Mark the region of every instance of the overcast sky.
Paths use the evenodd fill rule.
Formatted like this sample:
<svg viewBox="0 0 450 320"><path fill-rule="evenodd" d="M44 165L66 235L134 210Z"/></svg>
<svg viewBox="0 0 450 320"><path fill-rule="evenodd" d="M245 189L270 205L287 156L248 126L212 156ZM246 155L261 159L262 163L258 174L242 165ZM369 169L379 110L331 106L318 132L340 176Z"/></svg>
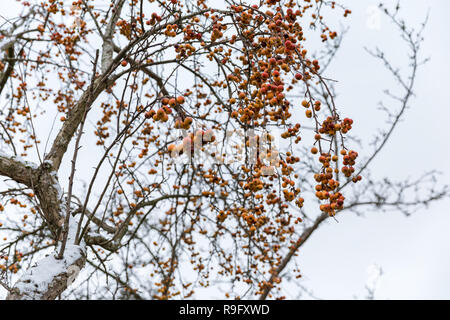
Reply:
<svg viewBox="0 0 450 320"><path fill-rule="evenodd" d="M366 293L364 288L368 275L368 267L375 263L384 270L374 297L380 299L450 299L450 200L446 199L407 218L400 213L379 213L369 212L363 217L347 214L340 215L338 223L330 219L310 238L299 253L298 262L303 275L302 285L311 290L316 297L327 299L342 299L363 298ZM373 176L387 176L399 179L417 176L431 168L442 171L441 182L450 183L450 149L449 145L450 137L449 123L450 119L450 65L448 61L450 46L447 40L450 23L447 15L450 10L450 2L446 0L403 0L402 14L411 25L418 25L429 11L429 20L426 28L423 55L432 58L419 72L413 100L404 120L398 127L388 144L373 165ZM341 0L354 12L345 22L350 28L335 61L327 73L339 81L336 87L339 96L337 102L344 113L355 119L354 131L369 141L375 129L383 124L383 116L376 109L383 90L391 81L378 62L365 52L364 47L373 48L376 44L401 65L406 50L386 18L380 15L379 25L372 9L380 1L366 0ZM6 2L16 3L12 0L2 0L2 4Z"/></svg>
<svg viewBox="0 0 450 320"><path fill-rule="evenodd" d="M364 218L344 213L339 219L339 223L330 220L313 235L300 252L299 263L304 276L302 284L311 289L316 297L340 299L366 296L364 287L368 276L367 268L374 263L380 266L383 271L375 297L379 299L450 299L450 201L446 199L407 218L400 213L378 213L368 212ZM400 179L417 176L431 169L437 169L442 172L441 179L442 183L450 183L450 168L449 125L450 115L450 65L448 61L450 46L445 35L450 26L447 14L450 8L450 2L446 0L408 0L403 2L401 14L410 24L419 25L429 10L429 20L426 28L423 55L432 58L419 73L415 90L416 96L411 103L405 119L398 127L389 143L374 163L373 176L388 176ZM383 118L376 109L382 90L391 82L379 63L365 53L364 47L372 48L376 45L384 49L393 60L401 63L406 51L396 32L386 18L381 16L378 31L375 27L372 7L380 1L364 0L348 0L344 2L354 11L347 22L350 29L333 65L328 73L338 80L339 105L356 121L354 133L359 131L362 137L369 137L372 130L382 124Z"/></svg>

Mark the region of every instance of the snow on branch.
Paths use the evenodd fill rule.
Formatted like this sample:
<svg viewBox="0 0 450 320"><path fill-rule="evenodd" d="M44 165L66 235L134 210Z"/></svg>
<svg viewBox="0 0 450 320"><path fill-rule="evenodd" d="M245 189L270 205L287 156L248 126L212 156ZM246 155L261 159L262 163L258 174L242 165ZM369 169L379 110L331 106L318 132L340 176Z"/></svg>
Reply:
<svg viewBox="0 0 450 320"><path fill-rule="evenodd" d="M73 281L84 266L86 259L85 252L81 246L73 245L67 245L63 259L57 259L57 253L53 252L38 262L27 271L16 284L8 296L6 300L52 300L58 297Z"/></svg>
<svg viewBox="0 0 450 320"><path fill-rule="evenodd" d="M79 273L86 263L86 254L84 241L79 245L73 245L77 227L79 220L74 218L70 222L69 227L68 242L65 247L64 256L59 260L57 250L48 255L44 258L36 263L24 274L10 291L6 300L53 300L59 296L67 287L71 285Z"/></svg>

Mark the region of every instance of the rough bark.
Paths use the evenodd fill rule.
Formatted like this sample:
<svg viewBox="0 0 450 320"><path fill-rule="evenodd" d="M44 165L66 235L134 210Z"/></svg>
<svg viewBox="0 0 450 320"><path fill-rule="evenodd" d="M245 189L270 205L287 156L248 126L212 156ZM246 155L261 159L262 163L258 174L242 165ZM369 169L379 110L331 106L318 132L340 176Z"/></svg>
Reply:
<svg viewBox="0 0 450 320"><path fill-rule="evenodd" d="M28 162L23 161L13 156L0 155L0 175L8 177L14 180L19 183L23 184L31 188L35 179L37 167L34 163Z"/></svg>

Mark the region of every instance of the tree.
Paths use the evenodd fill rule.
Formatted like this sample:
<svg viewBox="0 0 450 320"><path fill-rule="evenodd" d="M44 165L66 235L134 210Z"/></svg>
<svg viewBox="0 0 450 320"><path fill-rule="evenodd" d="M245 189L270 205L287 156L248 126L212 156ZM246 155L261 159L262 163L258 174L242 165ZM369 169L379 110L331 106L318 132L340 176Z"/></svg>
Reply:
<svg viewBox="0 0 450 320"><path fill-rule="evenodd" d="M0 31L2 60L0 64L1 122L0 175L4 176L0 201L3 218L1 252L2 284L9 292L7 299L104 298L137 299L189 298L200 288L214 286L228 297L284 298L275 289L281 289L283 277L301 276L292 264L298 250L322 222L345 211L367 207L400 210L407 213L447 195L447 187L433 188L425 195L420 190L434 184L430 173L413 182L371 178L369 171L372 160L380 154L410 102L417 70L422 30L409 29L397 18L398 9L386 11L410 49L411 74L404 78L380 51L372 52L391 71L403 93L399 97L391 95L401 108L387 107L388 128L376 137L373 152L361 160L354 148L359 142L349 134L354 122L336 109L334 81L324 75L343 37L326 23L321 11L331 9L337 15L348 16L352 11L332 1L251 1L250 5L229 0L218 7L216 1L179 1L115 0L110 3L90 0L65 1L47 0L34 3L22 2L23 12L16 17L5 19ZM79 286L66 290L79 274Z"/></svg>

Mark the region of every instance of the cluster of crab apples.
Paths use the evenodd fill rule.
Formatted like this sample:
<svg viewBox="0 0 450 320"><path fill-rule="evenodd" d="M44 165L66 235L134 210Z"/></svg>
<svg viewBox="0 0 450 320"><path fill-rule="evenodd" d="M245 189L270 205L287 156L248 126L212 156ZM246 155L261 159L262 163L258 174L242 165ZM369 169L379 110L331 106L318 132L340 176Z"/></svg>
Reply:
<svg viewBox="0 0 450 320"><path fill-rule="evenodd" d="M321 149L318 160L322 166L320 173L315 174L314 178L318 183L315 187L315 194L318 199L328 203L320 205L320 210L327 213L331 216L335 215L337 210L343 209L345 197L339 192L339 180L333 178L334 173L337 177L340 171L347 178L352 177L352 180L355 184L363 178L359 175L351 177L356 172L354 167L358 153L352 150L348 151L344 148L339 152L343 159L342 163L343 167L339 170L337 164L339 158L337 153L333 155L329 153L323 152L320 146L320 140L323 140L322 135L334 136L339 132L344 135L352 128L353 120L349 118L340 121L337 116L328 116L321 124L313 138L319 143L319 147L313 146L310 152L315 155L319 153L319 149ZM301 105L311 112L306 116L311 118L313 114L310 108L310 103L304 99ZM315 101L313 109L316 111L320 111L320 102ZM337 163L333 170L332 163Z"/></svg>
<svg viewBox="0 0 450 320"><path fill-rule="evenodd" d="M176 108L176 107L185 103L185 99L183 96L179 96L175 98L169 98L165 97L161 99L162 106L157 111L153 110L153 109L145 113L145 117L148 119L152 118L155 122L157 121L166 122L169 120L168 115L172 114L172 108ZM191 118L190 121L186 121L188 118L184 119L188 125L188 128L192 122Z"/></svg>

